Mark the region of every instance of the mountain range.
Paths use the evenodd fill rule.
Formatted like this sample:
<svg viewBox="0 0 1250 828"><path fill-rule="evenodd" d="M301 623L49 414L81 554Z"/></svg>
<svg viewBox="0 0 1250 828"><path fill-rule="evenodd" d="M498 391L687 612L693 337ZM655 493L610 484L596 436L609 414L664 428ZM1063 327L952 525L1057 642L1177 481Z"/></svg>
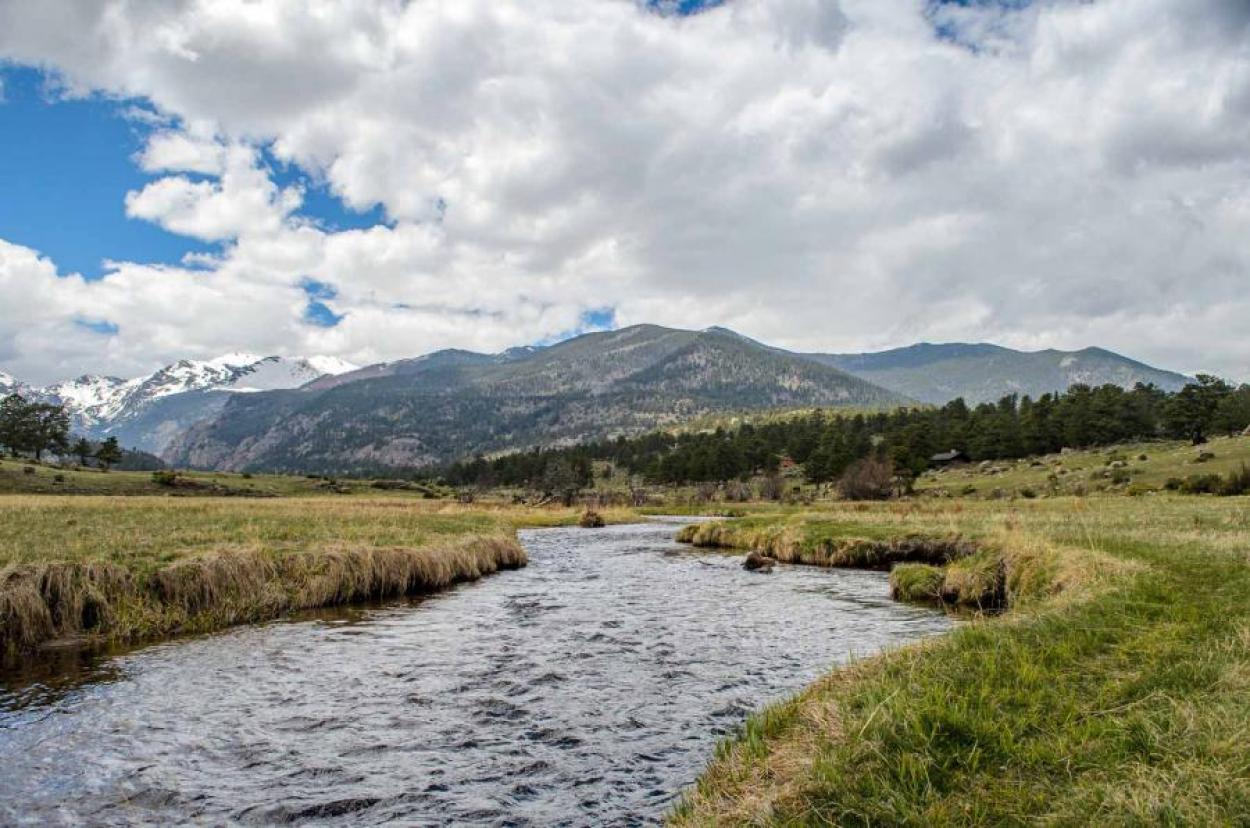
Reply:
<svg viewBox="0 0 1250 828"><path fill-rule="evenodd" d="M245 353L234 353L206 361L180 360L145 376L129 379L105 376L86 375L40 387L23 383L0 372L0 395L17 392L30 399L66 406L75 432L96 439L115 435L123 445L161 454L173 439L192 424L220 412L232 394L261 392L298 387L325 375L356 370L355 365L333 357L266 357Z"/></svg>
<svg viewBox="0 0 1250 828"><path fill-rule="evenodd" d="M1177 373L1158 369L1104 349L1093 347L1076 351L1046 350L1031 352L1014 350L991 344L921 344L874 353L846 354L807 354L810 358L832 366L921 402L939 405L960 396L970 404L996 401L1009 394L1029 395L1034 398L1048 392L1065 391L1073 384L1096 386L1112 384L1131 389L1136 383L1153 384L1167 391L1179 390L1190 378Z"/></svg>
<svg viewBox="0 0 1250 828"><path fill-rule="evenodd" d="M35 389L0 372L0 394L15 391L68 406L76 431L94 437L117 436L124 445L153 451L174 464L208 468L344 473L420 467L469 455L569 443L669 426L706 414L774 408L881 407L917 403L939 404L959 396L971 403L994 401L1011 392L1036 396L1076 384L1132 386L1140 381L1175 391L1189 379L1101 349L1023 352L988 344L919 344L877 353L849 354L797 353L765 345L720 327L697 332L641 324L615 331L585 334L551 346L514 348L494 355L454 349L360 368L333 358L233 354L209 361L182 360L136 380L88 376Z"/></svg>

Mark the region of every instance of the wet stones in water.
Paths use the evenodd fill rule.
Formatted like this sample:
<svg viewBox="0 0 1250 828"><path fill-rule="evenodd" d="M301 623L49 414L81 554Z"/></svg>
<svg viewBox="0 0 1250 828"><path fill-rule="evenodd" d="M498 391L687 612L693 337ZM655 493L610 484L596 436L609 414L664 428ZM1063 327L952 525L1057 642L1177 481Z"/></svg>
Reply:
<svg viewBox="0 0 1250 828"><path fill-rule="evenodd" d="M767 573L771 572L776 563L776 559L763 554L757 551L751 551L743 562L743 568L749 571L757 571L763 573Z"/></svg>
<svg viewBox="0 0 1250 828"><path fill-rule="evenodd" d="M579 526L583 528L601 528L605 526L605 520L601 514L593 510L587 510L581 517L579 521Z"/></svg>

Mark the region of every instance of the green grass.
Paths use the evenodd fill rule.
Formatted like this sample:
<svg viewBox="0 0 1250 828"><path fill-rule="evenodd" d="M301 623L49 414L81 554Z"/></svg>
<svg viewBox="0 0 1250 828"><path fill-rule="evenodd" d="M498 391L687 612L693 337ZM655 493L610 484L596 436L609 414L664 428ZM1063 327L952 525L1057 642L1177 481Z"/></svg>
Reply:
<svg viewBox="0 0 1250 828"><path fill-rule="evenodd" d="M1107 493L1114 494L1124 493L1134 484L1136 490L1162 489L1168 479L1215 473L1224 476L1236 472L1244 465L1250 466L1250 437L1218 437L1201 446L1192 446L1189 442L1162 441L1128 444L1100 449L1055 454L1015 461L998 461L930 472L917 481L920 494L942 492L954 495L988 496L998 490L1001 495L1016 496L1027 489L1039 496ZM1122 462L1121 471L1127 475L1128 483L1116 483L1113 476L1117 470L1111 466ZM1203 452L1215 455L1212 459L1197 462Z"/></svg>
<svg viewBox="0 0 1250 828"><path fill-rule="evenodd" d="M857 662L828 676L798 696L755 715L738 738L722 745L715 760L672 817L677 824L1000 825L1034 824L1193 825L1243 824L1250 811L1250 517L1247 499L1156 497L990 503L954 502L835 509L834 521L858 521L903 532L957 532L996 541L1032 563L1014 586L1019 599L1004 617L967 622L945 637Z"/></svg>
<svg viewBox="0 0 1250 828"><path fill-rule="evenodd" d="M105 472L99 469L34 463L29 461L0 458L0 494L110 495L121 496L144 495L187 495L219 496L223 494L246 497L301 496L344 496L344 491L337 491L322 479L288 475L264 474L248 475L220 472L179 471L179 476L201 487L176 489L160 485L154 481L152 472L113 471ZM372 496L421 497L420 491L381 492L372 488L370 480L337 480L336 487L349 493Z"/></svg>

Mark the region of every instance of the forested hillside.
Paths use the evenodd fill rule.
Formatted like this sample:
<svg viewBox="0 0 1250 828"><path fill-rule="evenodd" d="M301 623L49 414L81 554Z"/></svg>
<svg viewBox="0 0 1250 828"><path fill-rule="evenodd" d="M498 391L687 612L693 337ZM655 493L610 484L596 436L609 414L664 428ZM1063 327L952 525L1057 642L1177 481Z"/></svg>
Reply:
<svg viewBox="0 0 1250 828"><path fill-rule="evenodd" d="M637 438L603 441L566 449L521 453L488 460L481 458L448 466L442 475L453 484L541 486L555 463L584 471L592 460L607 460L656 484L720 481L776 472L782 463L800 464L808 481L821 482L837 479L854 461L871 456L890 462L897 474L915 475L931 465L933 455L953 450L970 460L1014 458L1164 436L1203 442L1209 435L1240 432L1250 426L1250 385L1235 387L1214 377L1204 376L1173 394L1145 384L1127 391L1113 384L1095 388L1078 384L1063 394L1046 394L1036 399L1010 395L993 404L970 406L958 399L939 408L902 408L889 412L850 415L822 412L700 433L654 432Z"/></svg>

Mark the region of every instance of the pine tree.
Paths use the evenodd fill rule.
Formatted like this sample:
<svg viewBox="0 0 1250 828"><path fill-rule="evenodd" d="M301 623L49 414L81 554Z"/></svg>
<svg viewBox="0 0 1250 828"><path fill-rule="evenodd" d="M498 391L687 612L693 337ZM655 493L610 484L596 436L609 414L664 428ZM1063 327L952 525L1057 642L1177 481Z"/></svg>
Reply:
<svg viewBox="0 0 1250 828"><path fill-rule="evenodd" d="M109 437L100 444L95 453L95 458L104 471L108 471L111 466L121 461L123 455L116 437Z"/></svg>
<svg viewBox="0 0 1250 828"><path fill-rule="evenodd" d="M93 449L90 442L85 438L81 437L76 440L71 449L71 453L79 459L80 465L86 466L93 453Z"/></svg>

